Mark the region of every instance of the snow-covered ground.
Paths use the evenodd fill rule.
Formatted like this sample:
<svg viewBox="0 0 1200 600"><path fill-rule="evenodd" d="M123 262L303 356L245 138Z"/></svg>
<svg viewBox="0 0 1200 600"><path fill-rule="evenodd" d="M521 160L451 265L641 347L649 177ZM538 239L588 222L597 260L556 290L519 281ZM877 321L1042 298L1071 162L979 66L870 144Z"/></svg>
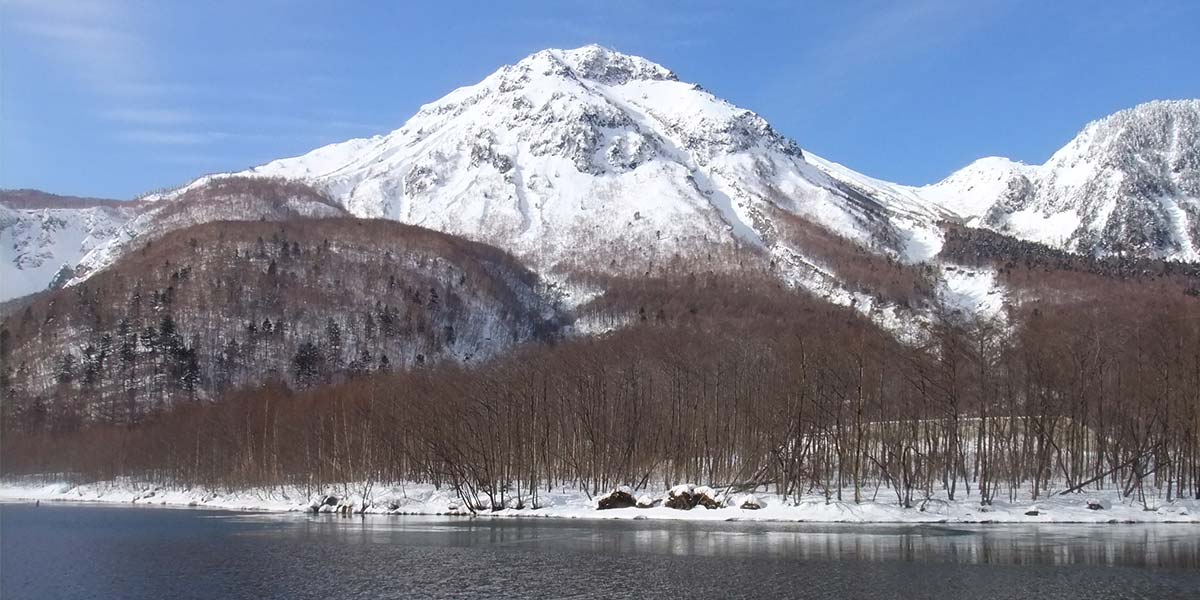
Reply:
<svg viewBox="0 0 1200 600"><path fill-rule="evenodd" d="M868 501L858 504L848 501L826 501L823 495L807 496L797 503L784 502L775 494L755 493L754 500L763 508L755 510L739 508L747 498L734 494L724 508L680 510L664 507L597 510L597 500L575 489L538 493L537 506L479 512L479 516L720 521L728 520L863 523L1175 523L1200 524L1200 501L1151 499L1146 504L1121 497L1118 491L1106 491L1054 496L1031 502L1027 492L1020 493L1016 502L1008 502L1006 494L987 507L980 507L977 494L948 502L944 496L926 500L914 500L914 508L900 508L890 490L881 490L872 502L873 490L863 491ZM125 480L76 485L65 483L42 483L31 480L7 480L0 483L0 501L52 501L199 507L214 509L286 512L337 512L340 506L354 512L363 512L362 483L330 487L315 493L295 488L261 488L230 492L195 488L172 488ZM471 515L451 490L413 483L372 486L364 512L374 514ZM641 491L642 499L662 498L667 494ZM1088 509L1089 502L1101 505L1101 510ZM843 498L852 498L852 491L844 491Z"/></svg>

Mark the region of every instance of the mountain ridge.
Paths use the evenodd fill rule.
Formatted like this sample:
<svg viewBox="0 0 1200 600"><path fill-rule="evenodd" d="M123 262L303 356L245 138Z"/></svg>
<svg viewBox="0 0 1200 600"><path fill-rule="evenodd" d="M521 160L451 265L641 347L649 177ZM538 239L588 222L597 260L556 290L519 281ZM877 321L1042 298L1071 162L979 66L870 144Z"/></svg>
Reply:
<svg viewBox="0 0 1200 600"><path fill-rule="evenodd" d="M1159 100L1140 104L1091 122L1041 165L1029 165L998 157L982 158L935 184L915 189L918 193L960 215L969 224L1084 254L1108 255L1120 253L1193 262L1200 258L1200 100Z"/></svg>
<svg viewBox="0 0 1200 600"><path fill-rule="evenodd" d="M412 214L411 198L396 194L398 186L419 194L424 186L434 185L438 177L429 177L424 165L396 164L410 176L389 182L397 187L378 190L346 175L353 169L391 158L404 147L423 143L445 134L446 121L458 117L497 95L517 103L520 114L502 125L523 126L527 120L538 126L563 125L546 139L533 139L523 157L560 153L584 174L619 176L656 159L677 159L685 169L684 176L711 176L709 166L724 153L740 153L759 145L784 157L803 159L803 152L795 142L777 133L761 116L718 99L699 86L682 82L663 66L593 45L574 50L549 50L536 53L513 65L503 67L477 84L456 89L437 101L425 105L407 124L389 134L328 145L301 156L273 161L239 174L276 175L323 181L350 211L360 216L383 216L415 221L426 217ZM491 166L508 173L513 157L523 154L509 142L505 152L495 149L494 131L483 131L488 145L468 147L473 168ZM791 175L851 206L858 200L846 197L813 166L800 160L791 166ZM749 241L759 237L748 209L736 203L726 203L717 215ZM703 195L719 197L722 191L708 186L721 182L696 182ZM490 117L505 109L494 102L484 108ZM618 92L600 86L635 86ZM683 101L684 107L669 107L666 101ZM527 104L533 95L543 102L535 106ZM770 168L765 160L751 166ZM861 242L870 236L858 230L859 238ZM666 84L646 88L639 84ZM557 148L549 142L566 142ZM618 139L599 139L608 134Z"/></svg>
<svg viewBox="0 0 1200 600"><path fill-rule="evenodd" d="M867 252L906 264L937 262L944 238L940 222L957 222L1069 251L1102 255L1123 252L1151 258L1197 260L1200 243L1200 143L1196 136L1200 100L1161 101L1140 105L1091 123L1043 165L1028 165L998 157L981 158L937 183L918 187L878 180L806 151L754 112L732 105L655 62L595 45L568 50L543 49L428 104L390 133L327 145L300 156L278 159L241 172L207 175L177 189L142 196L138 204L113 208L121 217L93 227L83 221L65 249L56 246L54 227L12 224L46 218L47 213L3 208L4 267L29 282L4 293L37 291L53 281L80 281L152 231L146 220L189 192L228 177L283 178L304 182L329 197L331 206L355 216L398 220L506 248L544 274L596 270L630 276L683 257L706 269L729 269L745 254L779 269L785 280L841 303L873 304L849 289L843 265L830 263L828 251L808 246L814 235L796 235L799 230L820 228L819 238L846 246L834 255ZM37 256L41 270L22 273L23 256ZM1141 157L1162 154L1151 167L1139 168ZM1117 184L1103 185L1111 173L1120 173ZM181 225L206 220L201 211Z"/></svg>
<svg viewBox="0 0 1200 600"><path fill-rule="evenodd" d="M937 213L915 203L864 194L807 162L801 147L754 112L730 104L655 63L594 45L576 49L540 51L425 106L401 127L387 134L325 146L301 156L276 160L233 175L296 178L325 190L354 216L397 220L504 247L544 273L562 277L593 269L617 276L644 273L679 257L696 261L699 269L731 270L742 262L732 255L751 255L778 270L785 281L836 302L871 311L879 305L871 293L849 288L830 256L848 257L865 249L885 260L918 263L936 252ZM831 233L816 238L845 246L839 252L802 247L800 231L815 228ZM164 201L221 175L213 175L152 199Z"/></svg>

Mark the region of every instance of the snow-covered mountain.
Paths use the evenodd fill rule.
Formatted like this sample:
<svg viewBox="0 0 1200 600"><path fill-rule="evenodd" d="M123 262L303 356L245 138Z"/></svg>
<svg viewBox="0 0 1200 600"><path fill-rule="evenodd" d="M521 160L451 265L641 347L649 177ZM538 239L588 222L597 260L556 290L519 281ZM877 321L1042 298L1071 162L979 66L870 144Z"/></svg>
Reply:
<svg viewBox="0 0 1200 600"><path fill-rule="evenodd" d="M1138 256L1193 261L1200 260L1200 100L1152 101L1090 123L1043 165L1026 165L1001 158L983 158L936 184L908 191L963 218L968 225L985 227L1019 238L1085 254L1107 255L1122 252Z"/></svg>
<svg viewBox="0 0 1200 600"><path fill-rule="evenodd" d="M543 274L581 270L635 275L679 257L699 269L737 268L747 256L779 268L787 279L837 301L861 306L868 281L848 282L844 264L862 251L909 264L933 260L943 245L939 221L950 219L1078 252L1109 253L1122 250L1146 256L1196 260L1200 241L1199 101L1154 102L1094 122L1043 166L1030 166L998 158L982 159L932 186L912 187L878 180L804 151L753 112L729 104L652 61L592 45L574 50L543 50L425 106L400 128L388 134L334 144L237 173L205 176L182 188L144 198L146 207L76 226L4 225L4 269L22 259L42 270L25 285L4 287L5 298L37 290L68 271L79 281L142 242L179 227L219 219L272 219L339 214L392 219L485 242L513 252ZM329 198L303 194L298 211L277 202L249 207L246 199L216 202L196 191L233 176L287 178L310 184ZM849 265L860 274L886 272L878 266ZM20 211L0 217L6 223L33 218ZM41 230L40 243L27 241Z"/></svg>
<svg viewBox="0 0 1200 600"><path fill-rule="evenodd" d="M139 205L81 199L73 199L22 190L4 192L0 204L0 301L41 291L52 285L66 282L82 257L91 251L106 244L139 210Z"/></svg>
<svg viewBox="0 0 1200 600"><path fill-rule="evenodd" d="M574 50L543 50L424 107L401 128L385 135L330 145L297 157L278 160L241 173L301 179L321 186L356 216L389 218L488 242L512 251L542 270L583 265L589 268L644 269L648 261L720 247L803 261L803 249L787 248L778 215L800 218L885 255L919 259L928 257L936 212L903 198L865 196L810 164L797 143L779 134L759 115L729 104L656 63L593 45Z"/></svg>

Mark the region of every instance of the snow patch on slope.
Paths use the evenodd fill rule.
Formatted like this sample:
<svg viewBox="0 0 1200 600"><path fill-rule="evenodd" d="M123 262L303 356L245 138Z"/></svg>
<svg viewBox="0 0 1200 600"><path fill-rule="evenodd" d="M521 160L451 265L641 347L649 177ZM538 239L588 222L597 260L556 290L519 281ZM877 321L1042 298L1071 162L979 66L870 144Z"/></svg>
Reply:
<svg viewBox="0 0 1200 600"><path fill-rule="evenodd" d="M945 264L941 269L938 293L943 305L967 315L992 319L1002 318L1006 295L1005 287L998 279L995 270L988 268L971 268Z"/></svg>

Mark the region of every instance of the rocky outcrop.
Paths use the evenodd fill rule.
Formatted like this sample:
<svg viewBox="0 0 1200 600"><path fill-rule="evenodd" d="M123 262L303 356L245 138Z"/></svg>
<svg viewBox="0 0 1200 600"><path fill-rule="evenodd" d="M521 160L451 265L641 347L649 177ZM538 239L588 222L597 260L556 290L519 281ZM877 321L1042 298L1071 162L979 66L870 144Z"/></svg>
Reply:
<svg viewBox="0 0 1200 600"><path fill-rule="evenodd" d="M723 497L710 487L706 486L695 486L691 484L681 484L670 489L665 502L666 507L681 510L690 510L698 506L708 509L715 509L723 507Z"/></svg>
<svg viewBox="0 0 1200 600"><path fill-rule="evenodd" d="M597 506L598 510L603 510L635 507L638 503L632 494L632 489L627 486L623 486L599 498L597 502Z"/></svg>

